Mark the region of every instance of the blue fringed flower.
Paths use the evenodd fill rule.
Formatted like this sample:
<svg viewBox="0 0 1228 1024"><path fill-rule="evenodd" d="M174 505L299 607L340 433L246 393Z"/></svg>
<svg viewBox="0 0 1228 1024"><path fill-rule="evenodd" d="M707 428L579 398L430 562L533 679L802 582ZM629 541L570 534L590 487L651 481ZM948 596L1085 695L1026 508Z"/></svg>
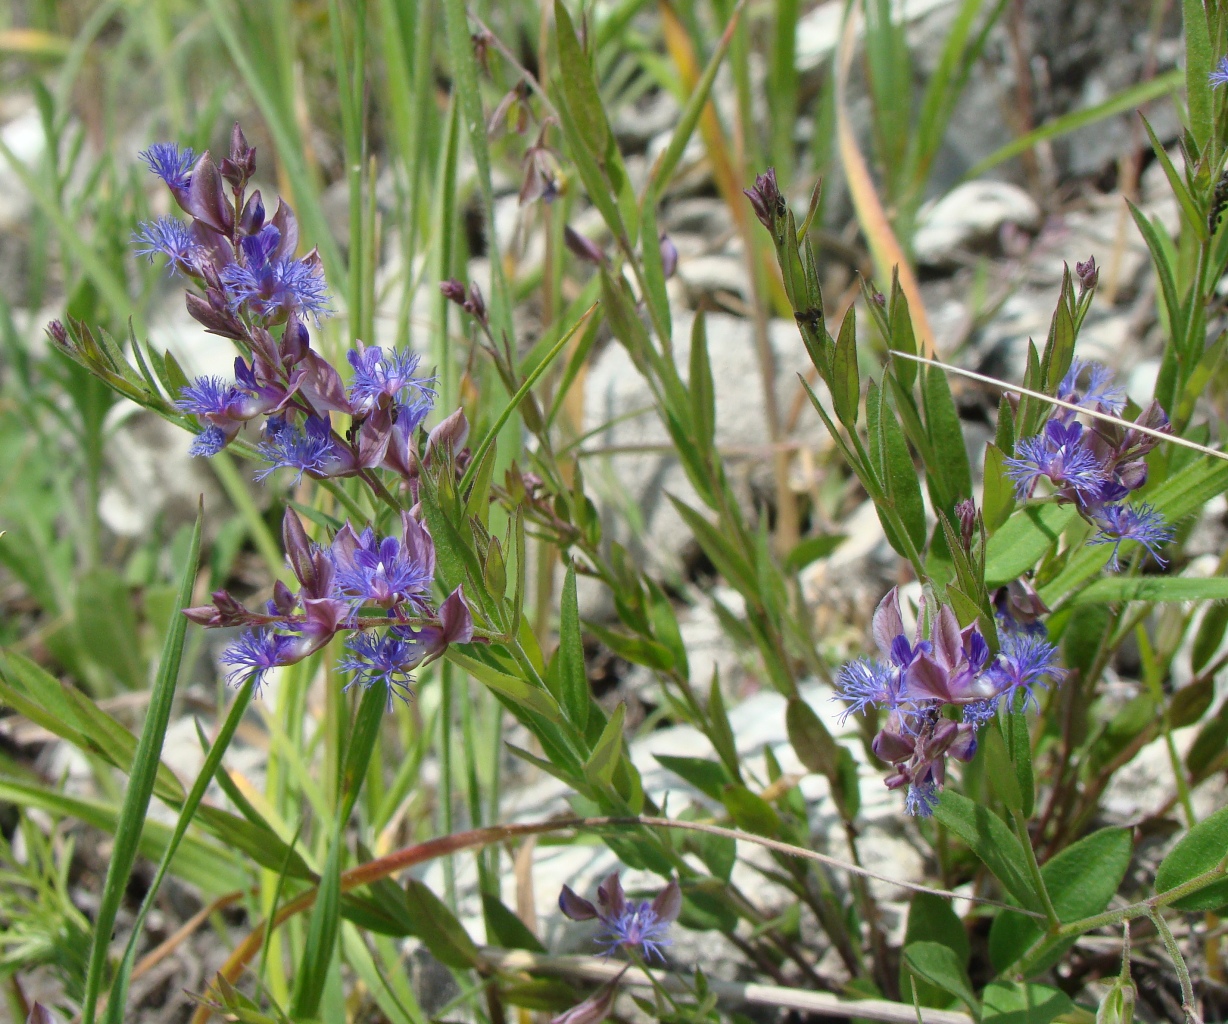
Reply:
<svg viewBox="0 0 1228 1024"><path fill-rule="evenodd" d="M1166 524L1162 514L1149 503L1143 503L1137 506L1123 504L1106 506L1096 515L1096 522L1102 531L1090 540L1089 544L1113 543L1113 549L1109 564L1115 572L1120 568L1118 559L1120 546L1124 541L1133 540L1145 547L1162 567L1167 561L1159 554L1159 548L1173 539L1176 529Z"/></svg>
<svg viewBox="0 0 1228 1024"><path fill-rule="evenodd" d="M263 685L268 672L273 668L292 663L294 650L300 639L290 635L278 633L268 627L246 632L224 650L221 656L222 663L231 667L226 673L228 683L233 686L241 685L250 676L255 675L257 693Z"/></svg>
<svg viewBox="0 0 1228 1024"><path fill-rule="evenodd" d="M265 439L258 444L257 449L260 455L271 464L257 472L256 479L263 480L279 468L290 468L296 471L296 484L305 473L323 476L334 457L334 442L327 421L314 417L309 418L304 431L298 430L281 417L271 417L265 425Z"/></svg>
<svg viewBox="0 0 1228 1024"><path fill-rule="evenodd" d="M1082 445L1083 427L1077 422L1065 424L1055 419L1049 421L1041 433L1016 444L1016 457L1005 459L1007 474L1015 484L1018 498L1023 499L1029 496L1036 483L1042 478L1047 478L1057 487L1070 489L1090 501L1098 500L1106 476L1103 465L1093 452Z"/></svg>
<svg viewBox="0 0 1228 1024"><path fill-rule="evenodd" d="M842 724L853 714L863 714L871 705L890 709L899 705L899 671L877 660L866 658L859 658L842 667L837 675L835 699L847 701L848 705L841 713L840 720Z"/></svg>
<svg viewBox="0 0 1228 1024"><path fill-rule="evenodd" d="M153 173L172 189L185 189L190 185L192 169L195 165L197 156L189 146L182 149L175 143L155 143L139 155Z"/></svg>
<svg viewBox="0 0 1228 1024"><path fill-rule="evenodd" d="M387 689L390 708L393 693L407 701L413 694L410 685L413 681L410 673L422 660L424 651L420 645L399 635L394 628L382 633L362 631L352 634L347 640L345 646L351 653L344 656L336 663L339 670L355 673L345 690L356 683L366 688L382 683Z"/></svg>
<svg viewBox="0 0 1228 1024"><path fill-rule="evenodd" d="M1001 689L1009 709L1016 706L1016 695L1022 693L1024 708L1030 704L1039 709L1039 704L1034 692L1035 687L1045 688L1050 680L1059 684L1066 674L1065 670L1057 665L1058 649L1041 634L1003 632L1001 653L990 675Z"/></svg>
<svg viewBox="0 0 1228 1024"><path fill-rule="evenodd" d="M211 424L198 434L189 448L189 455L195 457L213 457L225 448L230 439L227 434L222 428Z"/></svg>
<svg viewBox="0 0 1228 1024"><path fill-rule="evenodd" d="M354 371L349 392L350 400L356 414L362 414L381 404L383 398L403 407L412 405L415 412L425 402L421 418L430 410L435 393L432 387L435 378L419 376L416 372L421 358L414 352L394 350L386 355L379 346L349 350L347 357Z"/></svg>
<svg viewBox="0 0 1228 1024"><path fill-rule="evenodd" d="M1221 57L1217 65L1209 74L1209 81L1212 87L1217 87L1223 85L1228 84L1228 57Z"/></svg>
<svg viewBox="0 0 1228 1024"><path fill-rule="evenodd" d="M1059 384L1058 397L1089 409L1095 409L1116 415L1124 409L1126 402L1126 395L1124 387L1113 385L1113 372L1103 365L1074 358L1066 375ZM1086 370L1088 375L1087 384L1080 390L1078 383ZM1060 415L1069 416L1070 412L1066 410Z"/></svg>
<svg viewBox="0 0 1228 1024"><path fill-rule="evenodd" d="M621 947L640 948L648 960L657 959L664 963L663 948L672 944L668 934L672 922L660 919L649 901L628 900L619 914L604 916L605 933L598 941L604 945L603 954L608 955Z"/></svg>
<svg viewBox="0 0 1228 1024"><path fill-rule="evenodd" d="M927 818L931 817L938 801L939 790L936 782L931 779L923 782L913 784L909 786L906 798L905 810L908 815Z"/></svg>
<svg viewBox="0 0 1228 1024"><path fill-rule="evenodd" d="M280 232L272 225L267 225L257 234L243 238L240 243L243 262L229 265L220 273L221 281L227 290L233 310L247 304L263 317L272 317L293 312L310 316L317 321L332 312L322 270L318 262L274 257L281 238Z"/></svg>
<svg viewBox="0 0 1228 1024"><path fill-rule="evenodd" d="M194 272L199 247L186 223L174 217L162 217L155 221L141 223L133 236L134 250L137 255L145 256L152 263L155 256L160 254L168 258L168 269L175 273L185 269Z"/></svg>
<svg viewBox="0 0 1228 1024"><path fill-rule="evenodd" d="M996 716L999 703L999 697L994 697L987 699L967 704L962 707L962 721L976 729L980 728Z"/></svg>
<svg viewBox="0 0 1228 1024"><path fill-rule="evenodd" d="M378 540L369 526L360 536L358 547L347 555L336 559L336 579L338 590L352 600L357 607L369 602L387 607L405 600L421 599L428 595L433 581L433 567L415 558L399 537L389 536Z"/></svg>
<svg viewBox="0 0 1228 1024"><path fill-rule="evenodd" d="M206 376L197 378L189 384L180 389L180 398L174 403L180 411L199 416L216 415L229 415L236 402L241 401L244 396L237 386L215 376Z"/></svg>

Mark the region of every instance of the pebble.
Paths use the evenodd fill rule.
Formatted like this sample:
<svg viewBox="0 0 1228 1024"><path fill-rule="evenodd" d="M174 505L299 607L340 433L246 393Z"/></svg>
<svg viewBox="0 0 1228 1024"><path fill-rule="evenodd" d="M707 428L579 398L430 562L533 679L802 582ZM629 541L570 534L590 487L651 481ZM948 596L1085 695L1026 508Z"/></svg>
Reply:
<svg viewBox="0 0 1228 1024"><path fill-rule="evenodd" d="M914 252L919 263L929 266L944 266L959 262L964 250L990 242L1000 229L1008 223L1030 230L1038 229L1041 215L1039 207L1029 194L1019 187L1006 182L984 180L964 183L937 201L922 208L919 217L919 226L913 240Z"/></svg>

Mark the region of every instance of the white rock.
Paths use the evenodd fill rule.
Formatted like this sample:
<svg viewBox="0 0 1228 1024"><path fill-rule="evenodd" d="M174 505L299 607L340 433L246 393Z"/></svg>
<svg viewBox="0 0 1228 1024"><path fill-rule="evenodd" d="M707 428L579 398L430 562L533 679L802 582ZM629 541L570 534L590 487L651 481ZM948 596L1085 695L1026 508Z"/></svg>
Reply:
<svg viewBox="0 0 1228 1024"><path fill-rule="evenodd" d="M919 262L928 265L948 264L960 249L991 238L1004 224L1011 223L1030 230L1039 228L1041 214L1038 205L1023 189L1006 182L984 180L965 183L935 202L924 206L919 216L919 227L914 238L914 251Z"/></svg>

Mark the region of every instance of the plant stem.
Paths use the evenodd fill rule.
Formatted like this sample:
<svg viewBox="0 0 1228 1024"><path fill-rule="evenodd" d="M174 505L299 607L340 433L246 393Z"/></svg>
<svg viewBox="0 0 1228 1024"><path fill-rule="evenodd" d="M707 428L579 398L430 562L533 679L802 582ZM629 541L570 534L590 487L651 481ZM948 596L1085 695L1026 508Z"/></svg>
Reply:
<svg viewBox="0 0 1228 1024"><path fill-rule="evenodd" d="M1054 934L1060 929L1061 923L1054 908L1038 864L1032 844L1026 821L1021 811L1012 808L1012 816L1021 844L1024 849L1032 881L1042 902L1047 920L1049 933Z"/></svg>
<svg viewBox="0 0 1228 1024"><path fill-rule="evenodd" d="M1195 1009L1195 999L1192 983L1187 966L1172 931L1158 910L1153 909L1149 915L1162 939L1177 973L1182 993L1182 1008L1188 1024L1201 1024L1201 1020Z"/></svg>

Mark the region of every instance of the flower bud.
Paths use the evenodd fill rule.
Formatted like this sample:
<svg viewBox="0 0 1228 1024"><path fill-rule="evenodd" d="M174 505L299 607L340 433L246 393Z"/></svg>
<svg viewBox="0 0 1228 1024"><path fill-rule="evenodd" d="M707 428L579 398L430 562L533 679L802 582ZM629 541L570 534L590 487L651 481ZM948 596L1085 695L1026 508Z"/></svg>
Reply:
<svg viewBox="0 0 1228 1024"><path fill-rule="evenodd" d="M564 229L564 242L569 251L579 258L598 266L604 266L606 262L606 257L604 252L596 243L581 235L569 225Z"/></svg>
<svg viewBox="0 0 1228 1024"><path fill-rule="evenodd" d="M1088 260L1083 262L1076 262L1075 272L1080 284L1081 294L1085 294L1095 288L1098 282L1099 269L1093 256L1089 256Z"/></svg>
<svg viewBox="0 0 1228 1024"><path fill-rule="evenodd" d="M666 233L662 232L659 238L659 249L661 261L665 278L671 278L676 271L679 257L677 247Z"/></svg>

